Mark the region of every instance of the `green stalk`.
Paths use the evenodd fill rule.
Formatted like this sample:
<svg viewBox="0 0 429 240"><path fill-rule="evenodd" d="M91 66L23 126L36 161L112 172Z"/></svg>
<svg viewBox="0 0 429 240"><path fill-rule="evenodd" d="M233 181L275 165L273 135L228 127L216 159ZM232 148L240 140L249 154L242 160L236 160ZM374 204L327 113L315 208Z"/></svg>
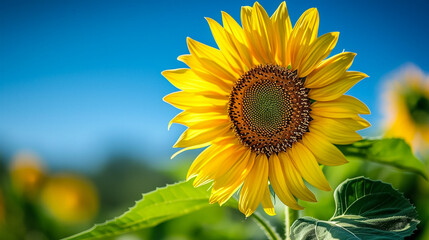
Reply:
<svg viewBox="0 0 429 240"><path fill-rule="evenodd" d="M265 233L268 239L273 240L281 240L281 238L275 230L267 220L262 217L262 216L255 212L251 216Z"/></svg>
<svg viewBox="0 0 429 240"><path fill-rule="evenodd" d="M295 220L296 220L299 218L299 214L298 210L295 210L286 206L285 207L285 234L286 240L290 240L291 239L290 236L291 234L290 229Z"/></svg>

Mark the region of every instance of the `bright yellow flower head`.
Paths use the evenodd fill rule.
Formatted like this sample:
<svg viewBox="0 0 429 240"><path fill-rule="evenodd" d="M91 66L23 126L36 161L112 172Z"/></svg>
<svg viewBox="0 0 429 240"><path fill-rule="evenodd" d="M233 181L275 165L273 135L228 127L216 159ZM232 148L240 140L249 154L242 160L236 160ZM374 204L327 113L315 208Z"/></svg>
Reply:
<svg viewBox="0 0 429 240"><path fill-rule="evenodd" d="M356 131L368 127L369 123L357 114L369 114L368 108L354 97L343 95L355 84L368 75L348 70L356 54L349 52L343 52L327 59L338 40L339 32L328 33L318 37L319 16L317 9L313 8L306 11L292 28L285 2L281 3L271 18L257 1L253 7L243 7L241 11L241 27L228 13L222 12L223 26L208 17L207 20L219 49L213 48L188 38L189 55L183 55L178 58L190 68L163 71L163 75L175 86L182 90L168 95L163 100L184 111L173 118L170 123L179 123L188 127L174 146L186 150L207 147L195 160L189 170L187 179L195 177L194 187L213 181L210 203L224 204L241 186L239 209L247 216L251 215L261 202L265 211L271 215L275 214L270 194L269 183L280 200L292 209L302 209L295 198L310 201L317 201L314 195L305 185L303 179L317 188L328 191L332 190L318 164L339 165L348 162L334 144L349 144L362 138Z"/></svg>
<svg viewBox="0 0 429 240"><path fill-rule="evenodd" d="M397 72L390 80L387 94L383 106L389 106L387 124L388 128L386 132L386 136L403 138L412 146L414 151L422 151L429 148L429 77L424 75L422 71L417 66L410 65Z"/></svg>
<svg viewBox="0 0 429 240"><path fill-rule="evenodd" d="M98 197L94 186L87 180L81 177L68 174L59 174L50 178L43 188L41 199L42 199L42 203L46 210L56 219L65 223L74 224L90 220L94 217L98 210Z"/></svg>
<svg viewBox="0 0 429 240"><path fill-rule="evenodd" d="M14 156L10 166L11 181L13 186L17 192L26 196L32 198L36 197L42 185L45 178L45 171L38 157L31 153L27 152L19 152Z"/></svg>

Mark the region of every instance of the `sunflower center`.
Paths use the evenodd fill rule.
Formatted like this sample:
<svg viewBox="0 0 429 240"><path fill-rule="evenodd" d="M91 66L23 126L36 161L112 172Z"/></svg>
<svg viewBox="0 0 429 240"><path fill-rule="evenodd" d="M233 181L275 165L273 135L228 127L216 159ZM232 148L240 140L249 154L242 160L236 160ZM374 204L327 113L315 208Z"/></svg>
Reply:
<svg viewBox="0 0 429 240"><path fill-rule="evenodd" d="M243 116L245 120L253 130L268 134L273 134L281 128L285 126L285 124L290 116L290 99L286 92L278 85L274 82L269 80L261 80L258 84L254 84L247 89L244 93L243 100Z"/></svg>
<svg viewBox="0 0 429 240"><path fill-rule="evenodd" d="M268 155L282 151L286 151L295 142L302 138L303 134L308 131L308 125L311 120L309 115L310 109L310 101L308 97L308 89L303 87L305 79L298 78L297 74L284 67L268 64L270 65L262 65L251 69L243 75L239 79L234 86L231 93L228 109L229 116L233 124L233 128L236 134L244 145L249 147L255 152L260 153L264 153Z"/></svg>

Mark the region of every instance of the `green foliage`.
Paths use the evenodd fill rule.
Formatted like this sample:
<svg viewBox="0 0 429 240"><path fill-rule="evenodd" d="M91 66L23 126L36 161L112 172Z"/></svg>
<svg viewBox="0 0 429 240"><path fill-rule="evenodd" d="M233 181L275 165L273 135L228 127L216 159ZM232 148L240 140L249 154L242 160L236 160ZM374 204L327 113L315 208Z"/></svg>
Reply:
<svg viewBox="0 0 429 240"><path fill-rule="evenodd" d="M67 240L98 239L102 239L141 229L155 226L162 222L202 209L215 206L208 204L210 193L208 190L208 186L204 186L196 188L193 187L191 182L179 182L143 195L143 199L137 202L135 206L122 215L114 219L101 224L97 224L89 230L82 232L70 237L66 238ZM268 239L281 239L267 220L264 219L255 212L252 217L265 233ZM238 202L234 199L232 199L225 205L233 208L237 208Z"/></svg>
<svg viewBox="0 0 429 240"><path fill-rule="evenodd" d="M379 181L375 181L362 177L347 180L338 186L334 194L336 205L336 210L332 218L328 221L324 221L308 217L304 217L297 220L291 227L291 238L294 239L391 239L401 239L412 234L415 229L418 222L415 209L407 199L390 185Z"/></svg>
<svg viewBox="0 0 429 240"><path fill-rule="evenodd" d="M209 192L206 187L194 188L191 182L181 182L154 191L143 195L143 199L137 202L130 210L119 217L101 224L96 224L93 228L65 239L93 239L102 238L140 229L154 226L162 222L212 205L208 205Z"/></svg>
<svg viewBox="0 0 429 240"><path fill-rule="evenodd" d="M424 163L416 158L412 152L410 147L403 139L391 138L384 139L365 139L349 145L342 145L336 146L348 157L357 158L362 160L375 162L396 167L400 169L419 174L427 180L428 178Z"/></svg>
<svg viewBox="0 0 429 240"><path fill-rule="evenodd" d="M261 216L260 215L259 213L255 212L251 215L260 228L265 234L268 240L280 240L281 238L279 235L273 228L268 221Z"/></svg>
<svg viewBox="0 0 429 240"><path fill-rule="evenodd" d="M113 153L107 160L105 164L92 174L91 178L97 189L99 194L100 204L100 213L96 220L97 221L103 221L119 215L138 199L143 195L140 194L150 192L156 187L161 187L176 180L169 175L158 171L147 165L144 160L140 159L140 160L124 154Z"/></svg>

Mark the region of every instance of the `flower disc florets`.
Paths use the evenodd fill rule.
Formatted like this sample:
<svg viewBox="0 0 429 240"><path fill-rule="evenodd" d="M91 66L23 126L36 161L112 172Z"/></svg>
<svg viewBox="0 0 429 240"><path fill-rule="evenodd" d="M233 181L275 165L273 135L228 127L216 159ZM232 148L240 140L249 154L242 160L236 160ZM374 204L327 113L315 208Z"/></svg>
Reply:
<svg viewBox="0 0 429 240"><path fill-rule="evenodd" d="M309 114L310 110L310 101L308 97L308 89L304 87L305 78L299 78L296 73L286 68L275 65L268 64L255 67L244 73L235 84L231 92L228 108L228 113L230 118L233 123L233 128L236 134L240 139L242 143L258 153L264 153L268 155L284 151L291 147L293 143L302 138L303 134L308 131L308 126L311 119Z"/></svg>

